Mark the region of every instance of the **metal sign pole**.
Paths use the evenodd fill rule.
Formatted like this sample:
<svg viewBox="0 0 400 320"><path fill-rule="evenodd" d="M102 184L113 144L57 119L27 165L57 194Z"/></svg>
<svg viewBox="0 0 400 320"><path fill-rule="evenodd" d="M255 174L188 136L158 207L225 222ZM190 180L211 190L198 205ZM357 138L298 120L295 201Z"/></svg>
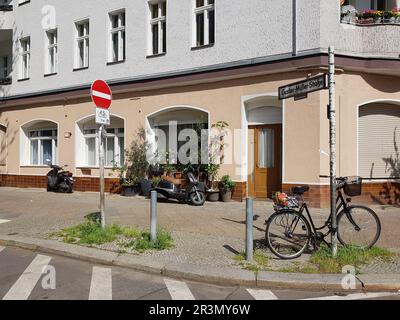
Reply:
<svg viewBox="0 0 400 320"><path fill-rule="evenodd" d="M105 228L106 224L105 211L105 190L104 169L104 146L103 135L104 125L101 125L99 129L99 159L100 181L100 204L101 222L102 228Z"/></svg>
<svg viewBox="0 0 400 320"><path fill-rule="evenodd" d="M334 47L330 45L329 50L329 115L330 137L330 204L330 209L332 228L331 238L332 254L333 257L336 257L337 253L337 227L336 204L336 131L335 96L335 66Z"/></svg>

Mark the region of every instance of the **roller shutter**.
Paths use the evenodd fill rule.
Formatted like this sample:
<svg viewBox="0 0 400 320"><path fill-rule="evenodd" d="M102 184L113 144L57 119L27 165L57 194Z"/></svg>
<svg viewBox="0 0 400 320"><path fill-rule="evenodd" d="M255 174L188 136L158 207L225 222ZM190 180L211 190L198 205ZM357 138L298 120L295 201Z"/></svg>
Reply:
<svg viewBox="0 0 400 320"><path fill-rule="evenodd" d="M373 178L395 176L399 175L399 171L400 127L400 106L392 104L371 104L360 107L359 114L359 133L358 137L359 153L359 175L368 178Z"/></svg>

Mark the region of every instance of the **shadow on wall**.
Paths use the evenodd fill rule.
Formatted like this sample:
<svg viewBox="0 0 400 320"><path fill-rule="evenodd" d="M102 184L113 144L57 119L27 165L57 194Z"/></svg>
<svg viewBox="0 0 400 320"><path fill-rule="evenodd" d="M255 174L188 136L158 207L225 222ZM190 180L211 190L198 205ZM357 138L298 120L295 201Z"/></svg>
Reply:
<svg viewBox="0 0 400 320"><path fill-rule="evenodd" d="M381 75L377 76L378 75L366 74L362 74L362 78L373 88L385 93L398 93L400 90L400 83L399 81L395 81L394 82L393 77Z"/></svg>
<svg viewBox="0 0 400 320"><path fill-rule="evenodd" d="M389 205L400 206L400 179L394 179L400 177L400 153L399 146L397 141L396 134L398 129L396 126L393 136L393 140L395 155L391 155L390 157L381 159L385 162L385 171L389 177L394 178L393 182L387 182L383 183L379 192L379 197L374 195L371 192L371 197L374 202L384 205Z"/></svg>

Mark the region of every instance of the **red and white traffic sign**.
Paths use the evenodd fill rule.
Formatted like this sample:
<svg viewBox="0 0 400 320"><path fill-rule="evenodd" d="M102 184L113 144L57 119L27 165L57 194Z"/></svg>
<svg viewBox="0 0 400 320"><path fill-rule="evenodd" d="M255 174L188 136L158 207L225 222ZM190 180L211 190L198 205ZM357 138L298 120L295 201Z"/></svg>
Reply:
<svg viewBox="0 0 400 320"><path fill-rule="evenodd" d="M105 81L101 80L98 80L94 81L91 87L91 97L94 104L99 108L107 109L110 107L112 100L112 95L110 87L108 85Z"/></svg>

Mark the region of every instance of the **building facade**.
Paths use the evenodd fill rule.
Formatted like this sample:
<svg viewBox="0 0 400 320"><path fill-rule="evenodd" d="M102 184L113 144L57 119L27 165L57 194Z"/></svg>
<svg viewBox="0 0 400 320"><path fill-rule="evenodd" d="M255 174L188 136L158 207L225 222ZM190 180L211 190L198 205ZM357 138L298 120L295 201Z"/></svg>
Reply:
<svg viewBox="0 0 400 320"><path fill-rule="evenodd" d="M340 176L358 175L368 179L364 186L364 197L383 203L399 203L399 182L387 178L400 176L398 144L400 140L400 18L372 24L355 23L345 19L341 5L352 5L357 9L380 9L384 1L385 11L400 7L400 1L285 0L281 1L252 0L242 1L216 0L116 0L111 2L51 0L8 1L0 7L0 186L45 187L46 161L62 165L67 164L77 180L76 189L94 191L98 188L97 138L93 104L90 99L90 83L96 79L104 79L109 83L113 92L111 124L107 130L106 145L107 187L110 191L118 181L111 169L113 163L124 163L124 150L129 146L138 128L146 128L150 140L155 129L165 128L172 121L182 128L199 123L209 129L218 121L226 121L232 131L232 161L222 164L219 176L228 174L237 182L233 197L238 200L249 196L264 198L279 189L288 190L291 186L309 184L311 188L307 196L314 206L327 206L329 196L329 180L320 176L329 174L329 125L327 117L328 94L326 90L311 93L303 100L278 100L278 87L327 72L328 46L334 46L336 53L336 92L338 131L337 171Z"/></svg>

